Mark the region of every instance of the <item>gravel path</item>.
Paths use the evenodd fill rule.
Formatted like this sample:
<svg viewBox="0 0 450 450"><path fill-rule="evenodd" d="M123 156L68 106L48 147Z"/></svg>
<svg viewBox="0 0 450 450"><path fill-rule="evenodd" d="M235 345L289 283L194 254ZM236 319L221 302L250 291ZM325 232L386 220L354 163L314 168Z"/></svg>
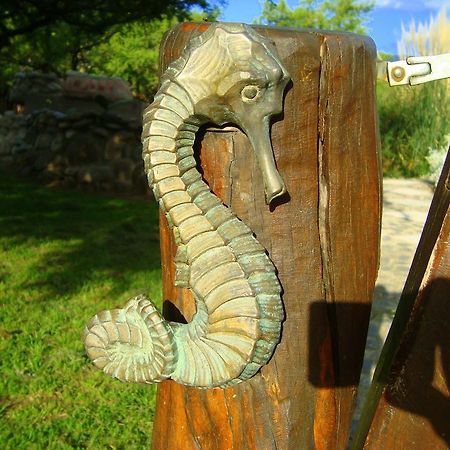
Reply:
<svg viewBox="0 0 450 450"><path fill-rule="evenodd" d="M359 393L355 418L359 417L363 400L366 394L383 344L387 334L416 249L428 211L433 194L433 187L429 182L416 179L384 179L383 196L383 211L381 245L381 256L380 267L372 309Z"/></svg>

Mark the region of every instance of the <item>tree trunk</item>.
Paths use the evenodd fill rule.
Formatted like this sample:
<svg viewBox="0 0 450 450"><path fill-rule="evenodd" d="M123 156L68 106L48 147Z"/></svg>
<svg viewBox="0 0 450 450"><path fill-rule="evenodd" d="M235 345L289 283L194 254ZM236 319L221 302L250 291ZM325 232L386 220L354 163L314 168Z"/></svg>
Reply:
<svg viewBox="0 0 450 450"><path fill-rule="evenodd" d="M344 449L347 443L356 392L362 364L372 297L378 266L380 226L380 176L374 90L376 51L371 39L348 34L257 27L257 31L273 40L283 63L292 77L292 85L287 89L283 116L272 124L271 135L278 169L285 181L289 195L270 208L265 204L263 183L253 152L246 136L236 128L208 129L199 141L197 157L204 178L211 188L252 230L267 250L277 269L282 286L286 319L283 325L282 338L272 359L255 377L232 388L203 390L182 386L170 381L163 382L158 388L156 416L153 431L153 450L276 449ZM164 291L164 316L171 320L190 319L195 310L189 291L174 287L174 267L175 244L162 214L160 227ZM162 70L179 55L188 40L206 28L208 24L181 24L170 32L163 43L161 65Z"/></svg>

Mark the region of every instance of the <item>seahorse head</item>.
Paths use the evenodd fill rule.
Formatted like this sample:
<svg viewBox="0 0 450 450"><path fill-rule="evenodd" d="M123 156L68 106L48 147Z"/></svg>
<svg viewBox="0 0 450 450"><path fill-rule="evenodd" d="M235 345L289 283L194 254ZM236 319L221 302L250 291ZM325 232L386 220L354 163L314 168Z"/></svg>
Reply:
<svg viewBox="0 0 450 450"><path fill-rule="evenodd" d="M290 78L279 57L274 46L270 41L243 24L219 24L213 25L186 49L180 60L177 72L172 79L182 86L189 94L193 102L194 113L208 121L220 125L231 123L238 125L248 137L254 148L263 176L267 203L286 192L284 183L276 168L270 140L270 120L271 116L281 113L285 88Z"/></svg>

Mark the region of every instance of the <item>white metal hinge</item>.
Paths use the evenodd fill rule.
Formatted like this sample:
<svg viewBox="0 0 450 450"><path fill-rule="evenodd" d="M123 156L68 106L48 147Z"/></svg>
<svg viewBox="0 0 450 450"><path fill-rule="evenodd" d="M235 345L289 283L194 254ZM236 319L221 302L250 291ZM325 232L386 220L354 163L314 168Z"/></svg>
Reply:
<svg viewBox="0 0 450 450"><path fill-rule="evenodd" d="M450 77L450 53L440 55L430 56L409 57L405 60L390 62L381 62L379 68L379 77L389 82L390 86L407 85L416 85L436 80L444 79Z"/></svg>

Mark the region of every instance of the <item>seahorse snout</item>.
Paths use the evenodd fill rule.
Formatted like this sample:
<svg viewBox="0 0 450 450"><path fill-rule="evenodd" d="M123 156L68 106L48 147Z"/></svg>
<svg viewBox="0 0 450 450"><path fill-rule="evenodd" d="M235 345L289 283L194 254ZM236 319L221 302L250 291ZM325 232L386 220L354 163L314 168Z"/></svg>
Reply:
<svg viewBox="0 0 450 450"><path fill-rule="evenodd" d="M269 205L274 199L283 195L286 193L286 187L284 182L276 167L270 136L269 125L269 117L264 120L256 121L252 121L251 125L246 127L245 132L254 150L262 176L264 184L265 196L266 203Z"/></svg>

